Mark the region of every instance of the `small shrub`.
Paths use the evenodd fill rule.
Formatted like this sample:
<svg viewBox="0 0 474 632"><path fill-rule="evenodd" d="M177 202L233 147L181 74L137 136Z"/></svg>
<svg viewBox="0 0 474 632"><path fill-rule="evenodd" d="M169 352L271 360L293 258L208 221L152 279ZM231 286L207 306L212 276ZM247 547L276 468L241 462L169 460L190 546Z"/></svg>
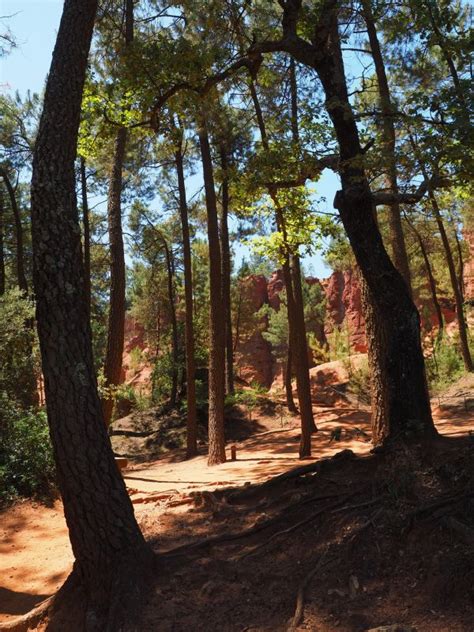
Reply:
<svg viewBox="0 0 474 632"><path fill-rule="evenodd" d="M122 384L115 388L112 395L114 402L114 420L125 416L129 414L134 410L143 411L151 407L152 404L151 399L148 395L136 390L132 385Z"/></svg>
<svg viewBox="0 0 474 632"><path fill-rule="evenodd" d="M462 357L457 342L447 338L437 344L432 354L426 361L427 376L431 393L435 394L444 390L461 377L464 372L464 367Z"/></svg>
<svg viewBox="0 0 474 632"><path fill-rule="evenodd" d="M46 415L44 411L22 411L4 401L0 405L0 419L2 426L0 437L0 502L9 501L19 496L30 497L44 497L50 495L54 487L55 477L55 468Z"/></svg>
<svg viewBox="0 0 474 632"><path fill-rule="evenodd" d="M367 359L356 368L351 367L350 359L343 361L349 373L349 390L357 397L358 401L368 404L371 402L371 395L370 372Z"/></svg>

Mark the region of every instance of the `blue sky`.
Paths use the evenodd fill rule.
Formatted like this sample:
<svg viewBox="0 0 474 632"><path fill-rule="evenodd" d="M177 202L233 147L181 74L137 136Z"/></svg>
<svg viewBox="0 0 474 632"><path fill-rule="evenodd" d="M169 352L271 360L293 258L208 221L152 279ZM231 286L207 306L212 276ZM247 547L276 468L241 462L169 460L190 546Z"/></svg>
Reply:
<svg viewBox="0 0 474 632"><path fill-rule="evenodd" d="M0 86L2 91L13 94L18 90L22 96L28 91L41 92L50 64L63 4L62 0L0 0L0 15L4 24L8 25L16 40L18 45L9 55L0 60ZM332 200L338 187L338 178L332 173L326 171L317 186L317 196L324 196L327 200L328 207L332 207ZM305 267L310 269L312 274L321 278L329 275L330 271L322 262L321 255L304 258ZM248 250L242 246L236 246L235 253L237 267L242 258L248 255Z"/></svg>

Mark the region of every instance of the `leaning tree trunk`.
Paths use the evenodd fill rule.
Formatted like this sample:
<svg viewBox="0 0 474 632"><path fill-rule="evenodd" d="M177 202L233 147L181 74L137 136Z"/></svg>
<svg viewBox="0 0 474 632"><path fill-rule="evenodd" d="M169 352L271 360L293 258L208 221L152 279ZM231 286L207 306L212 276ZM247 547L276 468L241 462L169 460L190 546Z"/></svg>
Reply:
<svg viewBox="0 0 474 632"><path fill-rule="evenodd" d="M222 279L221 256L219 237L217 205L215 190L212 160L206 122L202 116L198 132L202 159L206 201L209 256L210 309L209 322L209 414L208 425L209 445L208 466L222 463L226 461L225 446L224 421L225 375L225 319L222 307Z"/></svg>
<svg viewBox="0 0 474 632"><path fill-rule="evenodd" d="M84 268L85 279L84 277L84 285L85 299L89 314L91 307L91 270L90 247L90 223L87 190L86 165L85 159L81 156L80 161L81 189L82 201L83 236Z"/></svg>
<svg viewBox="0 0 474 632"><path fill-rule="evenodd" d="M185 305L185 340L186 362L186 385L187 407L187 446L186 453L188 458L197 455L197 424L196 401L195 362L195 346L193 316L193 289L192 266L188 211L181 144L175 155L175 161L178 181L179 203L181 223L183 247L184 275Z"/></svg>
<svg viewBox="0 0 474 632"><path fill-rule="evenodd" d="M16 245L16 270L18 287L26 294L28 294L28 284L26 278L24 260L23 230L20 213L14 189L6 169L0 169L0 174L3 179L7 190L14 219L14 225Z"/></svg>
<svg viewBox="0 0 474 632"><path fill-rule="evenodd" d="M233 342L232 329L231 294L231 260L228 223L229 203L228 159L225 146L222 146L220 151L222 174L223 172L222 189L222 207L220 231L222 264L222 284L223 306L225 314L226 381L226 393L233 394L234 390Z"/></svg>
<svg viewBox="0 0 474 632"><path fill-rule="evenodd" d="M295 56L300 55L302 61L316 70L324 88L328 113L333 123L340 151L340 171L342 190L337 193L334 203L339 212L358 264L367 285L366 318L369 340L372 380L375 408L372 421L373 441L377 445L430 437L436 434L432 419L421 344L419 315L402 277L391 262L384 247L374 216L370 188L362 165L363 157L357 127L348 95L337 22L337 0L327 0L321 10L321 15L311 49L311 55L291 45L290 52Z"/></svg>
<svg viewBox="0 0 474 632"><path fill-rule="evenodd" d="M387 179L389 191L397 197L399 192L396 162L396 138L390 90L388 82L371 6L370 0L362 0L364 19L366 23L377 79L380 102L383 119L382 129L385 158L387 165ZM393 261L395 266L406 281L410 294L412 295L411 276L401 218L400 203L395 199L393 203L389 205L389 227Z"/></svg>
<svg viewBox="0 0 474 632"><path fill-rule="evenodd" d="M120 628L117 618L128 613L128 601L145 589L139 566L145 561L147 548L134 516L132 505L114 459L103 418L93 363L90 325L84 298L84 273L75 189L75 160L82 94L89 50L97 4L97 0L66 0L48 77L42 114L34 153L31 198L34 288L37 304L37 317L48 418L57 471L57 477L75 560L73 571L62 594L64 608L83 606L82 619L75 618L74 625L92 630L115 630Z"/></svg>

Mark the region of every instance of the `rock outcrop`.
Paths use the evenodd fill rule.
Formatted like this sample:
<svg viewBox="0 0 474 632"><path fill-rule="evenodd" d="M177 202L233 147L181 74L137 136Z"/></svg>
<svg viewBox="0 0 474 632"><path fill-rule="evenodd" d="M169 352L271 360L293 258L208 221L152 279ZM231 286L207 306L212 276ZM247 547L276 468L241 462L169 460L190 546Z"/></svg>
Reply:
<svg viewBox="0 0 474 632"><path fill-rule="evenodd" d="M357 353L365 353L367 349L365 330L365 323L362 310L361 290L357 272L351 269L346 271L336 271L327 279L320 281L325 292L327 301L327 308L325 324L325 333L328 335L334 332L335 328L339 328L343 325L347 327L348 340L351 350Z"/></svg>
<svg viewBox="0 0 474 632"><path fill-rule="evenodd" d="M263 305L269 303L268 286L266 278L262 275L250 275L240 281L239 296L235 318L235 326L234 359L237 376L244 382L248 384L255 382L268 388L271 384L273 379L274 363L270 343L263 338L262 332L267 328L267 318L258 314Z"/></svg>
<svg viewBox="0 0 474 632"><path fill-rule="evenodd" d="M465 229L463 234L465 242L469 245L469 254L465 261L464 270L465 300L474 302L474 230Z"/></svg>

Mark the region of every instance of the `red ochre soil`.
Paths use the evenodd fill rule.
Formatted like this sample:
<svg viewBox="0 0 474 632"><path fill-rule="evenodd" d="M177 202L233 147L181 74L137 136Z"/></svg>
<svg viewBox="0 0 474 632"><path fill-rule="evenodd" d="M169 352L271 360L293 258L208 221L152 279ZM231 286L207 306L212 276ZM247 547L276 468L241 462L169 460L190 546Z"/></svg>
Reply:
<svg viewBox="0 0 474 632"><path fill-rule="evenodd" d="M294 614L299 590L307 578L301 621L294 630L363 631L380 625L399 624L402 631L413 627L420 632L474 632L474 543L468 541L474 525L474 445L468 434L474 426L474 415L460 403L452 410L435 409L437 428L447 438L437 443L430 455L415 455L400 453L395 457L369 456L371 445L363 433L369 433L369 411L344 408L314 408L320 432L313 436L313 458L325 460L319 472L282 480L265 487L254 486L274 476L312 462L297 459L299 432L295 417L283 429L278 419L261 415L258 427L268 429L237 444L237 461L208 469L205 454L185 462L181 451L173 451L157 461L129 468L123 473L142 530L156 552L165 553L158 578L143 612L140 631L267 631L286 630ZM0 623L11 623L57 590L71 570L72 556L60 501L48 506L26 501L0 512ZM185 548L170 556L165 552L215 536L222 536L222 541ZM463 536L448 521L454 519L469 525ZM341 429L340 441L333 438L335 428ZM420 505L427 507L424 512L414 513Z"/></svg>

